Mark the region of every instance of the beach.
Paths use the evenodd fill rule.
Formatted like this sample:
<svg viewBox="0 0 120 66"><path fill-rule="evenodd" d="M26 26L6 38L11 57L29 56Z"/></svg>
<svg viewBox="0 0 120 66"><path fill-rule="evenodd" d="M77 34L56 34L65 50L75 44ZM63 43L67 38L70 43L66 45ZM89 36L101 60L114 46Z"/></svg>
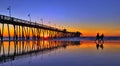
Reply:
<svg viewBox="0 0 120 66"><path fill-rule="evenodd" d="M31 41L3 41L0 45L0 56L1 60L0 62L0 66L34 66L53 66L118 66L120 65L119 60L120 62L120 52L119 54L120 46L120 40L105 40L104 43L98 45L94 40L86 40L91 38L84 39L76 38L69 38L70 39L53 40L49 40Z"/></svg>

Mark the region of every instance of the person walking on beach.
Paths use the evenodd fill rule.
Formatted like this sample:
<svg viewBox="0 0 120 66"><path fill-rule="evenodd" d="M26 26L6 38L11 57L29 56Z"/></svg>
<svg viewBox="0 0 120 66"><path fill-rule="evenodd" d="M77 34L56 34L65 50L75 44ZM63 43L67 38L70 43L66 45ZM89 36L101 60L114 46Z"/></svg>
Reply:
<svg viewBox="0 0 120 66"><path fill-rule="evenodd" d="M104 35L103 33L100 37L101 41L104 41Z"/></svg>
<svg viewBox="0 0 120 66"><path fill-rule="evenodd" d="M96 40L99 40L100 38L99 33L97 33L96 38Z"/></svg>

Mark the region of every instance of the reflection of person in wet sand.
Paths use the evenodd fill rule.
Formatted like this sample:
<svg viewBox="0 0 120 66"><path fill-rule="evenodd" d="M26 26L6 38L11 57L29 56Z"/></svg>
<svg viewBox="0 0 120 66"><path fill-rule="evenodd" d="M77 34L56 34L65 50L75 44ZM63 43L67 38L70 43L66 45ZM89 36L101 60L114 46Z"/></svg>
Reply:
<svg viewBox="0 0 120 66"><path fill-rule="evenodd" d="M100 48L103 49L104 48L103 44L100 44Z"/></svg>
<svg viewBox="0 0 120 66"><path fill-rule="evenodd" d="M96 47L98 51L99 48L103 49L104 48L103 44L105 43L103 42L96 42Z"/></svg>
<svg viewBox="0 0 120 66"><path fill-rule="evenodd" d="M97 51L99 48L99 44L96 44Z"/></svg>

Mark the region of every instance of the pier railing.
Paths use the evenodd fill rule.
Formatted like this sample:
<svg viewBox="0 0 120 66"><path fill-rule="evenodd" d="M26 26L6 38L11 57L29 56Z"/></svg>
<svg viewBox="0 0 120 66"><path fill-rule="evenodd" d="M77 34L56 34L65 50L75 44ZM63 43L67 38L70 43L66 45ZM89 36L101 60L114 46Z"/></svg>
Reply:
<svg viewBox="0 0 120 66"><path fill-rule="evenodd" d="M1 40L3 40L4 32L5 28L4 30L4 24L7 24L8 31L8 35L10 38L10 32L11 34L9 24L13 25L14 34L14 38L18 39L18 37L23 37L24 38L25 37L29 39L30 36L30 32L31 33L35 40L37 37L37 39L43 37L43 39L45 35L49 36L49 38L54 38L69 37L77 37L75 36L79 37L81 33L79 32L70 32L65 29L60 29L55 27L49 26L42 24L36 23L38 22L33 22L26 20L16 18L3 15L0 15L0 22L2 25L2 27L0 27L0 36Z"/></svg>

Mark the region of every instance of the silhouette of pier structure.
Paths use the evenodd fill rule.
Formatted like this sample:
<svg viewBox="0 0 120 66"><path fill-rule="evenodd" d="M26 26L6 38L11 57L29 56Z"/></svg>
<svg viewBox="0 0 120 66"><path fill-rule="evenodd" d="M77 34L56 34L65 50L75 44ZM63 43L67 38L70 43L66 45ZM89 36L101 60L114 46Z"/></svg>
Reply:
<svg viewBox="0 0 120 66"><path fill-rule="evenodd" d="M74 45L78 45L79 46L80 45L80 41L52 41L54 40L50 41L43 40L41 41L1 41L0 46L0 64L11 61L16 60L21 58L30 57L31 57L38 54L43 54L47 52L48 52L61 48L66 48L67 46Z"/></svg>
<svg viewBox="0 0 120 66"><path fill-rule="evenodd" d="M62 38L67 37L65 38L70 37L76 37L80 36L80 32L70 32L65 29L58 29L58 28L45 25L34 22L29 21L16 18L3 15L0 15L0 25L1 23L0 32L0 40L3 40L4 35L4 31L6 31L5 29L5 25L7 25L7 28L9 40L12 40L10 39L11 37L11 33L10 35L11 31L12 31L13 31L14 35L13 37L12 35L13 39L14 40L29 40L31 38L35 40L38 39L42 39L47 36L49 38ZM11 30L11 29L10 25L14 26L12 27L13 29Z"/></svg>

